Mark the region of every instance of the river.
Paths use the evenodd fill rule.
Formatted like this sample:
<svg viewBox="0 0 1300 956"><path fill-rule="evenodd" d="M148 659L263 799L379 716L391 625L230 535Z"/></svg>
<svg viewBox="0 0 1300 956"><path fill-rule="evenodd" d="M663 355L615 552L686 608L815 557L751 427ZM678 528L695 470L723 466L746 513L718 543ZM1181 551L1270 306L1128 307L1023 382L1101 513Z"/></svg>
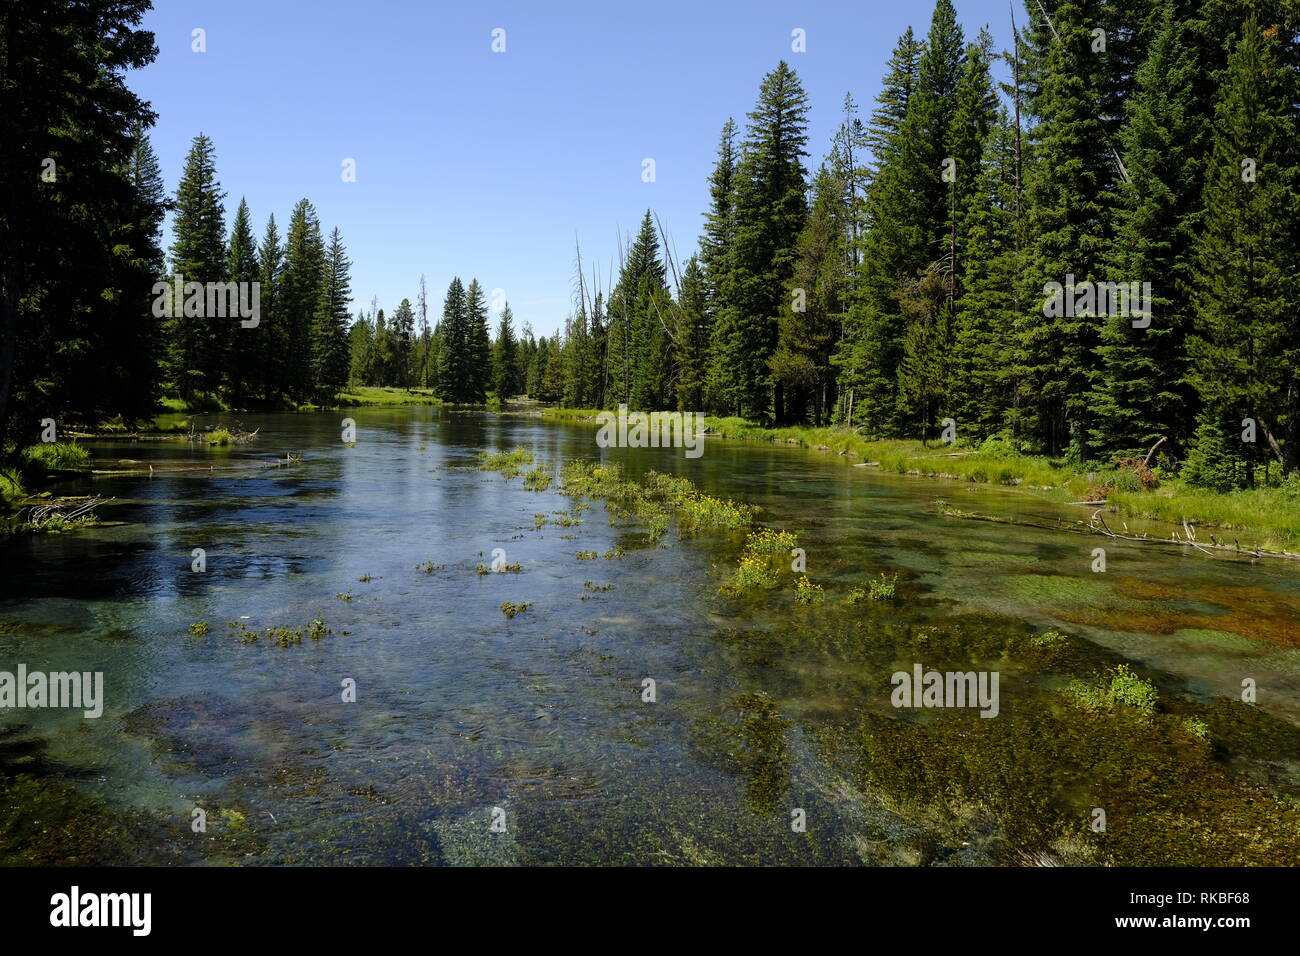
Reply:
<svg viewBox="0 0 1300 956"><path fill-rule="evenodd" d="M79 847L30 848L33 859L214 864L928 864L1295 861L1300 841L1300 566L943 515L942 508L1073 526L1088 512L1027 490L882 474L807 448L709 439L699 459L673 449L598 449L595 428L511 415L405 408L239 416L259 436L249 444L215 449L172 441L88 440L98 468L128 459L157 467L61 485L60 493L102 493L105 525L72 534L12 539L0 549L0 670L104 672L103 716L57 709L0 711L0 779L25 780L23 817L45 812L61 833L87 817L99 822ZM744 598L720 593L744 545L735 535L669 536L647 548L636 529L612 524L602 503L576 513L556 482L543 492L476 466L478 452L519 446L553 467L576 457L618 461L631 477L655 469L687 477L707 494L755 505L761 526L798 532L810 580L825 587L824 605L796 606L790 585ZM942 670L976 668L1002 673L1000 716L987 721L973 711L902 711L891 705L891 674L917 664ZM1161 717L1092 713L1070 704L1065 686L1128 660L1160 688ZM881 573L899 574L897 601L846 605L844 594ZM279 646L265 628L303 629L318 619L328 631ZM1209 745L1180 732L1180 721L1199 715L1211 728ZM519 573L478 573L499 548ZM356 420L356 442L341 441L342 417ZM1256 687L1256 702L1241 704L1243 680ZM1106 572L1093 571L1096 547L1105 547ZM531 604L507 618L502 602Z"/></svg>

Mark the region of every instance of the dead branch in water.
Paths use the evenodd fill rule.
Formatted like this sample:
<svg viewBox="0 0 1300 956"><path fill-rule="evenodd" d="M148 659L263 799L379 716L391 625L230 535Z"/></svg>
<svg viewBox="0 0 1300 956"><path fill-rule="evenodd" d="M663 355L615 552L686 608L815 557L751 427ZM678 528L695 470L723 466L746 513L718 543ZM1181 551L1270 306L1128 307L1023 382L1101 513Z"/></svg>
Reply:
<svg viewBox="0 0 1300 956"><path fill-rule="evenodd" d="M114 499L97 496L52 498L28 505L18 515L19 519L31 527L39 528L55 519L72 522L85 517L94 517L93 512L98 506Z"/></svg>

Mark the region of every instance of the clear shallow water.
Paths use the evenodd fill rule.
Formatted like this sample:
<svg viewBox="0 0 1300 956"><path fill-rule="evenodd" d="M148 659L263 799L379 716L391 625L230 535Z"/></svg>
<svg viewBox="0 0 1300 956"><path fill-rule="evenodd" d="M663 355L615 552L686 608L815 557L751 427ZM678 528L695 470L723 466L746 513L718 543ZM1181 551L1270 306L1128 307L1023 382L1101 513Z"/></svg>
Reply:
<svg viewBox="0 0 1300 956"><path fill-rule="evenodd" d="M1300 568L940 515L935 499L981 514L1072 523L1087 513L1019 491L884 475L789 446L710 441L699 460L671 450L598 450L591 427L421 408L349 410L359 427L354 448L340 442L340 413L243 415L257 442L221 451L171 442L90 442L97 461L155 461L155 474L103 477L59 490L113 495L100 517L121 525L7 543L0 555L0 669L104 671L107 705L98 721L54 710L0 711L0 770L59 782L142 814L147 859L255 863L1006 863L1008 842L1037 853L1062 819L1096 801L1095 780L1057 755L1060 780L1010 780L1009 789L1042 794L1032 809L963 810L989 798L954 769L900 776L879 744L907 721L889 706L889 675L925 651L925 628L963 622L961 635L1057 628L1156 669L1163 697L1238 696L1243 676L1256 680L1267 746L1231 746L1216 763L1294 803L1297 779L1293 729L1300 715ZM810 578L828 589L826 608L795 608L789 586L743 601L717 594L742 547L734 535L665 541L650 549L595 502L575 527L535 526L534 514L566 511L572 499L476 468L476 452L526 445L555 472L570 457L616 459L633 476L652 468L687 476L707 493L759 506L761 524L799 532ZM849 588L880 572L902 572L900 604L844 611L837 602ZM317 616L332 633L297 645L244 644L226 622L300 628ZM1015 727L1016 701L1053 685L1029 664L1004 660L1007 720L972 724ZM949 713L931 729L945 743L972 730ZM498 547L523 573L478 575ZM934 645L933 658L972 666L981 654ZM193 806L209 812L207 840L188 828ZM1107 574L1091 573L1092 548L1107 548ZM207 573L190 571L192 548L206 549ZM1280 845L1297 839L1292 820L1277 820ZM300 466L264 467L290 451L305 456ZM791 809L807 812L808 832L791 832ZM576 556L622 547L623 558L577 560ZM357 703L339 700L344 678L356 680ZM527 611L507 620L499 605L532 601ZM645 677L656 680L658 702L641 701ZM490 832L493 808L504 810L505 833ZM1006 814L1035 817L1022 834Z"/></svg>

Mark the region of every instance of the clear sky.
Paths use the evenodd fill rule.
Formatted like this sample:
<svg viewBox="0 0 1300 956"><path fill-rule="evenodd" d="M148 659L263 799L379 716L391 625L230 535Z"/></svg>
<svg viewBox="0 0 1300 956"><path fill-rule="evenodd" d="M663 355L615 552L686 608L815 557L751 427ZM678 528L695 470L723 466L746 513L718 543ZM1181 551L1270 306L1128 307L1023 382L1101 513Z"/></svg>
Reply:
<svg viewBox="0 0 1300 956"><path fill-rule="evenodd" d="M929 24L931 1L658 0L651 4L608 0L423 1L157 0L144 25L156 34L159 58L127 80L160 114L153 138L169 191L175 188L190 141L200 131L214 138L229 223L241 196L248 198L258 238L273 211L283 235L293 203L305 196L315 204L326 232L338 225L353 263L353 313L373 297L390 313L403 296L415 301L420 273L427 275L432 323L452 275L506 291L519 327L529 321L538 335L559 329L571 303L575 236L607 289L619 233L634 230L647 207L657 211L681 261L689 257L698 239L720 127L732 115L742 127L764 74L784 57L795 67L810 97L810 169L826 154L847 91L868 114L895 41L909 23L923 36ZM1010 43L1008 0L955 0L968 37L987 23L1001 49ZM356 160L356 182L342 182L343 160ZM206 53L192 51L194 28L205 30ZM794 29L806 31L806 52L792 52ZM643 159L655 160L655 182L642 182ZM493 29L505 30L505 52L493 53Z"/></svg>

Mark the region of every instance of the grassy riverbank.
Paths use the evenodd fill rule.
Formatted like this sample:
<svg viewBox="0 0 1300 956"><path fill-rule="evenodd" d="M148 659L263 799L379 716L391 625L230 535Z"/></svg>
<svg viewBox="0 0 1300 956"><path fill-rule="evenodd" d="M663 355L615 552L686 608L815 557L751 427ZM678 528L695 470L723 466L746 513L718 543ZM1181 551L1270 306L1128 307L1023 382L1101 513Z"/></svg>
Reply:
<svg viewBox="0 0 1300 956"><path fill-rule="evenodd" d="M314 410L319 408L360 407L434 406L443 404L429 388L412 388L365 386L355 386L343 390L332 403L321 405L309 403L239 408L220 400L198 399L189 402L177 397L164 398L160 404L170 413L218 413L240 411L283 411Z"/></svg>
<svg viewBox="0 0 1300 956"><path fill-rule="evenodd" d="M704 419L709 434L725 439L778 442L816 449L849 463L900 474L1029 488L1060 502L1106 500L1106 514L1166 522L1181 535L1183 522L1199 529L1197 539L1207 542L1212 534L1219 542L1272 551L1300 550L1300 483L1222 493L1189 486L1176 476L1155 470L1158 485L1147 489L1131 469L1119 469L1095 463L1080 466L1043 456L1023 454L1004 441L990 440L978 446L958 440L950 445L903 440L871 440L842 428L787 427L769 429L737 417ZM599 409L542 409L543 418L559 421L594 421Z"/></svg>

